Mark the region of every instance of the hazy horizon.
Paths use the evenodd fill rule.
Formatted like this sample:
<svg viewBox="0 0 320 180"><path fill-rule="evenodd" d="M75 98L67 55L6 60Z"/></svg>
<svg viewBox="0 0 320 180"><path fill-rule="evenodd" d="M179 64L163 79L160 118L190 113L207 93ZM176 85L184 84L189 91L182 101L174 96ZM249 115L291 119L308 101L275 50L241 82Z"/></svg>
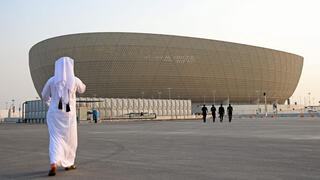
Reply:
<svg viewBox="0 0 320 180"><path fill-rule="evenodd" d="M251 45L292 53L304 57L304 66L298 86L293 96L293 101L307 101L318 105L320 100L320 86L317 82L317 78L320 74L319 69L320 65L319 56L320 26L317 22L320 15L318 9L320 2L315 0L297 1L284 0L280 1L228 0L224 1L206 0L199 1L193 0L178 0L172 1L166 0L158 1L136 0L120 0L116 1L108 0L90 0L48 1L32 0L28 1L14 0L5 0L0 2L2 28L0 32L1 41L0 46L0 81L2 85L0 91L0 109L4 109L7 103L14 99L19 103L28 100L36 99L38 96L32 82L29 69L28 54L31 47L37 43L46 39L67 34L94 32L130 32L164 34L186 36L218 40Z"/></svg>

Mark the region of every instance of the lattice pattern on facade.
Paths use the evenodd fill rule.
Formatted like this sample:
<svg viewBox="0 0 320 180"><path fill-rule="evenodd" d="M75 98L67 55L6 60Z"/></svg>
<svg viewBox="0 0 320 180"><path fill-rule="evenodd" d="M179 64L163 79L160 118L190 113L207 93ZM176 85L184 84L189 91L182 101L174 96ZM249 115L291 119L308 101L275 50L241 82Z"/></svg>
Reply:
<svg viewBox="0 0 320 180"><path fill-rule="evenodd" d="M190 99L194 102L212 101L221 102L227 100L239 103L249 103L263 98L263 92L267 93L269 103L277 100L280 104L292 95L298 83L301 74L303 63L303 57L280 51L246 45L213 40L177 36L135 33L85 33L56 37L40 42L32 47L29 53L29 63L31 75L37 92L40 93L45 83L53 74L55 60L62 56L71 56L75 61L75 73L87 86L87 91L83 96L98 97L145 98L173 98Z"/></svg>

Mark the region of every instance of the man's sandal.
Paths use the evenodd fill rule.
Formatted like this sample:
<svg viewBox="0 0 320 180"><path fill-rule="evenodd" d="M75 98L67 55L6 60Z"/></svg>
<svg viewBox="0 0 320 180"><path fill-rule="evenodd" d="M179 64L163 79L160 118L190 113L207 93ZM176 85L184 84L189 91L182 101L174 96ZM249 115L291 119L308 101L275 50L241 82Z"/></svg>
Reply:
<svg viewBox="0 0 320 180"><path fill-rule="evenodd" d="M55 176L56 174L56 170L54 169L50 169L49 174L48 172L48 176Z"/></svg>
<svg viewBox="0 0 320 180"><path fill-rule="evenodd" d="M71 170L77 169L76 168L76 166L75 165L71 165L71 166L65 168L66 171Z"/></svg>

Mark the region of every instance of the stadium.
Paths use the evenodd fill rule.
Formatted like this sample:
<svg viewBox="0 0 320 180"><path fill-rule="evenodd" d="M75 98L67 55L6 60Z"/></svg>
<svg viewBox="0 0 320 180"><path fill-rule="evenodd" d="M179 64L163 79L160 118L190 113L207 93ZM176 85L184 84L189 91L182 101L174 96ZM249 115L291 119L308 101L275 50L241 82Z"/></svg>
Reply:
<svg viewBox="0 0 320 180"><path fill-rule="evenodd" d="M267 96L267 103L282 103L292 95L296 88L302 71L303 63L303 57L294 54L271 49L235 43L198 38L168 35L137 33L104 32L100 33L86 33L66 35L52 38L37 43L29 51L29 63L30 71L34 85L39 95L45 83L54 73L54 64L57 59L63 56L69 56L75 60L75 74L88 86L84 97L123 98L191 99L192 103L209 102L223 103L251 104Z"/></svg>

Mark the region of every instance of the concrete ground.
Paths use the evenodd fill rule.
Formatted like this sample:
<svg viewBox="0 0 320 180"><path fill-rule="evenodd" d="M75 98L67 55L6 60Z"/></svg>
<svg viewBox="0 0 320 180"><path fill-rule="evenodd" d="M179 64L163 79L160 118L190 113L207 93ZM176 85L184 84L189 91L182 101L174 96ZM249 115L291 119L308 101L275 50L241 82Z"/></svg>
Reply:
<svg viewBox="0 0 320 180"><path fill-rule="evenodd" d="M205 180L219 179L256 180L284 179L293 180L320 179L320 118L281 118L277 119L236 119L231 123L226 122L214 124L210 121L206 123L199 121L161 121L108 123L96 124L80 124L78 128L79 145L76 162L78 169L73 171L66 171L59 169L55 177L47 177L49 165L48 148L48 134L46 125L36 124L0 124L0 179L78 179L151 180L155 179L164 180Z"/></svg>

